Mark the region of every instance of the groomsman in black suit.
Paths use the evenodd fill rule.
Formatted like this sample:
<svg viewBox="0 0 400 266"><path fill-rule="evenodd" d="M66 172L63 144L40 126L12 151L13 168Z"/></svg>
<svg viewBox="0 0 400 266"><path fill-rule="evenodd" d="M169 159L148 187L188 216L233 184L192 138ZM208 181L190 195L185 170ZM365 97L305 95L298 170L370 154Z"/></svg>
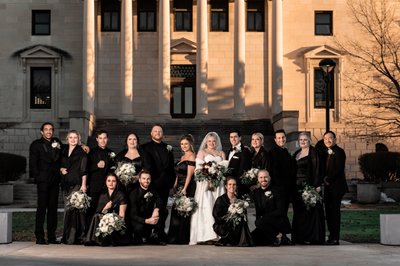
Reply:
<svg viewBox="0 0 400 266"><path fill-rule="evenodd" d="M231 149L227 152L229 163L228 168L230 168L230 173L229 175L235 178L237 182L239 195L241 196L249 192L249 187L246 186L240 183L240 176L242 176L244 172L251 168L251 160L252 156L250 151L248 147L244 146L241 142L241 134L239 130L231 130L229 137L231 145Z"/></svg>
<svg viewBox="0 0 400 266"><path fill-rule="evenodd" d="M320 162L325 162L326 168L324 178L324 186L325 184L324 194L325 210L328 229L330 233L326 244L331 245L339 245L341 217L340 207L341 205L341 201L344 195L348 190L345 174L345 167L346 155L343 149L336 145L336 137L335 133L331 131L327 131L324 135L324 144L327 149L327 153L325 161Z"/></svg>
<svg viewBox="0 0 400 266"><path fill-rule="evenodd" d="M60 167L61 141L57 138L53 137L54 131L54 125L48 121L41 125L40 132L42 137L32 142L29 151L29 169L30 177L33 178L37 186L37 205L35 227L36 244L44 245L49 243L54 244L58 244L60 243L56 238L55 232L57 227L57 212L59 191L60 175ZM47 242L45 238L44 225L46 214L47 212Z"/></svg>
<svg viewBox="0 0 400 266"><path fill-rule="evenodd" d="M142 170L139 174L139 186L136 186L129 194L129 219L133 234L134 244L141 244L145 243L165 245L165 242L158 237L155 228L162 220L163 213L160 211L164 204L154 189L150 188L151 178L150 172L146 170Z"/></svg>
<svg viewBox="0 0 400 266"><path fill-rule="evenodd" d="M108 132L104 130L100 130L96 132L96 136L97 146L91 150L88 156L88 171L89 185L88 194L91 198L91 204L90 209L87 213L87 218L89 223L97 207L98 201L103 188L105 187L105 182L107 174L111 171L111 169L114 165L115 154L112 150L107 147L108 141Z"/></svg>
<svg viewBox="0 0 400 266"><path fill-rule="evenodd" d="M173 187L176 177L174 166L174 158L171 144L167 145L163 140L163 128L157 124L152 127L151 134L151 141L142 145L141 147L147 154L149 160L151 177L152 177L152 186L161 198L163 204L160 208L160 212L167 212L166 207L170 190ZM168 215L162 215L160 218L160 222L156 224L155 232L159 234L159 238L164 242L168 241L164 230L165 226L165 221Z"/></svg>
<svg viewBox="0 0 400 266"><path fill-rule="evenodd" d="M271 150L269 156L271 161L270 174L272 178L272 184L279 187L282 191L285 202L285 209L286 213L287 213L291 198L295 190L296 180L296 163L286 148L286 135L284 129L279 129L274 132L274 136L275 144Z"/></svg>

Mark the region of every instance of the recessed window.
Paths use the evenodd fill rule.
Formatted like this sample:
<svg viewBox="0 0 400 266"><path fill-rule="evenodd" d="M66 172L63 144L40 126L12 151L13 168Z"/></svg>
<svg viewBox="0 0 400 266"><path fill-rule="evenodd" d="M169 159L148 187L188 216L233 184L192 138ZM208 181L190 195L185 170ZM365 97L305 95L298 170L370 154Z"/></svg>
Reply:
<svg viewBox="0 0 400 266"><path fill-rule="evenodd" d="M334 91L335 86L334 81L335 81L334 76L334 71L332 71L328 73L329 77L328 76L329 82L325 82L325 76L324 71L319 68L314 68L314 108L317 109L321 109L326 108L327 87L329 86L328 90L329 92L329 108L333 109L334 108L335 108L334 102L335 90Z"/></svg>
<svg viewBox="0 0 400 266"><path fill-rule="evenodd" d="M192 0L174 0L174 7L175 27L175 31L188 31L188 32L192 31L192 4L193 6Z"/></svg>
<svg viewBox="0 0 400 266"><path fill-rule="evenodd" d="M138 0L138 31L140 31L155 32L156 30L156 0Z"/></svg>
<svg viewBox="0 0 400 266"><path fill-rule="evenodd" d="M32 35L50 35L51 15L51 14L50 10L32 10Z"/></svg>
<svg viewBox="0 0 400 266"><path fill-rule="evenodd" d="M228 26L228 13L229 9L228 0L211 0L211 31L229 31Z"/></svg>
<svg viewBox="0 0 400 266"><path fill-rule="evenodd" d="M315 35L333 35L333 30L332 23L333 25L332 19L333 15L332 11L316 11L315 14Z"/></svg>
<svg viewBox="0 0 400 266"><path fill-rule="evenodd" d="M195 117L196 113L196 65L171 65L171 103L170 110L172 118L191 118Z"/></svg>
<svg viewBox="0 0 400 266"><path fill-rule="evenodd" d="M247 3L247 31L263 32L264 30L264 23L265 25L264 18L264 1L262 0L248 0Z"/></svg>
<svg viewBox="0 0 400 266"><path fill-rule="evenodd" d="M109 0L102 0L101 3L101 30L104 32L116 32L120 31L120 3L119 1Z"/></svg>
<svg viewBox="0 0 400 266"><path fill-rule="evenodd" d="M30 73L31 73L30 80L30 109L51 109L51 67L32 67Z"/></svg>

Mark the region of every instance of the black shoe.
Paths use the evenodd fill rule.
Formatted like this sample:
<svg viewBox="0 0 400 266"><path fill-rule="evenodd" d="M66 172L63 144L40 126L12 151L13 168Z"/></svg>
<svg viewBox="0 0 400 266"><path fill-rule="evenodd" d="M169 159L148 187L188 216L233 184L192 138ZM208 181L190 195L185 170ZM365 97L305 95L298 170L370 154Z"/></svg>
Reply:
<svg viewBox="0 0 400 266"><path fill-rule="evenodd" d="M36 244L41 245L48 245L48 244L44 238L41 238L36 240Z"/></svg>
<svg viewBox="0 0 400 266"><path fill-rule="evenodd" d="M61 244L61 241L58 241L55 237L54 239L50 239L48 240L48 244Z"/></svg>
<svg viewBox="0 0 400 266"><path fill-rule="evenodd" d="M279 238L277 237L274 242L273 242L271 246L274 247L279 247L281 244L281 238Z"/></svg>
<svg viewBox="0 0 400 266"><path fill-rule="evenodd" d="M292 241L285 235L283 235L281 239L281 245L293 245Z"/></svg>
<svg viewBox="0 0 400 266"><path fill-rule="evenodd" d="M328 240L328 242L327 240L325 244L328 245L339 245L339 240Z"/></svg>

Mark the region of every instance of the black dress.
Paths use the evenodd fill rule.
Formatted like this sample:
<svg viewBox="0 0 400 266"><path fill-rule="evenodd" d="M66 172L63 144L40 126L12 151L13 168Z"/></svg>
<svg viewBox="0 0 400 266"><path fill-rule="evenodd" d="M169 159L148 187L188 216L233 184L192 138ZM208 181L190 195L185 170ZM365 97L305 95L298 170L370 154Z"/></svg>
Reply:
<svg viewBox="0 0 400 266"><path fill-rule="evenodd" d="M215 220L213 227L214 231L222 238L217 242L218 245L229 246L249 247L254 245L247 222L247 220L242 219L238 225L234 226L230 223L226 222L224 216L228 213L228 209L231 203L226 193L221 196L217 198L213 210L213 216Z"/></svg>
<svg viewBox="0 0 400 266"><path fill-rule="evenodd" d="M264 147L262 145L257 153L256 152L253 148L252 151L252 168L263 169L267 169L269 172L269 163L268 154Z"/></svg>
<svg viewBox="0 0 400 266"><path fill-rule="evenodd" d="M66 197L72 193L72 192L79 191L82 183L82 177L88 173L86 173L87 161L87 155L80 146L76 146L68 157L68 147L63 150L61 160L61 167L67 169L68 173L61 176L61 184L64 194L64 203L65 209L63 234L61 242L65 244L82 244L83 242L86 230L86 222L85 213L75 209L68 209Z"/></svg>
<svg viewBox="0 0 400 266"><path fill-rule="evenodd" d="M100 221L103 216L102 211L105 205L111 200L112 202L112 208L106 211L109 213L113 213L119 214L119 209L121 205L126 205L126 199L124 193L118 190L115 190L110 197L108 191L100 195L96 213L93 217L87 233L85 241L85 245L114 246L128 245L130 242L129 235L124 232L119 232L115 231L109 235L104 237L100 235L101 236L96 236L95 233Z"/></svg>
<svg viewBox="0 0 400 266"><path fill-rule="evenodd" d="M176 210L173 207L171 213L170 224L168 234L168 242L171 244L188 244L190 239L190 224L191 216L187 217L180 216ZM188 166L195 166L195 162L186 160L178 163L175 168L177 176L177 188L179 189L184 187L186 180L188 170ZM186 191L186 197L194 197L195 189L196 185L192 177Z"/></svg>
<svg viewBox="0 0 400 266"><path fill-rule="evenodd" d="M310 147L309 155L298 160L297 161L297 168L296 191L293 202L293 208L292 237L293 242L299 244L323 244L325 241L325 218L322 203L319 203L314 207L307 209L302 199L300 190L303 190L303 183L315 187L321 186L321 183L318 172L319 167L317 154L314 149ZM294 156L296 156L298 152L296 152Z"/></svg>

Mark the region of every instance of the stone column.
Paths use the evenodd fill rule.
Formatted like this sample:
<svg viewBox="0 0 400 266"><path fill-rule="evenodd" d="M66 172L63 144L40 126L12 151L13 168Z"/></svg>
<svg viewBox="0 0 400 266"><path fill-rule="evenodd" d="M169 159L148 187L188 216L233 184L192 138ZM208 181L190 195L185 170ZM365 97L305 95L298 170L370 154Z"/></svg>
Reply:
<svg viewBox="0 0 400 266"><path fill-rule="evenodd" d="M197 113L199 116L208 115L208 19L207 0L197 0L197 44L196 67L196 89L198 93L197 102Z"/></svg>
<svg viewBox="0 0 400 266"><path fill-rule="evenodd" d="M132 43L133 45L132 26L132 0L122 0L121 3L121 55L121 98L121 112L122 116L128 119L133 117L133 50Z"/></svg>
<svg viewBox="0 0 400 266"><path fill-rule="evenodd" d="M83 111L88 113L89 117L88 121L82 121L86 125L80 133L82 134L82 140L85 141L86 137L90 135L93 129L95 120L94 115L95 93L95 13L94 0L84 0L84 17L83 40L83 61L82 96L83 104L82 102Z"/></svg>
<svg viewBox="0 0 400 266"><path fill-rule="evenodd" d="M234 41L234 118L239 118L245 115L245 13L244 0L235 0L235 18Z"/></svg>
<svg viewBox="0 0 400 266"><path fill-rule="evenodd" d="M280 113L283 109L283 37L282 0L273 0L272 9L273 7L272 14L272 40L273 49L272 54L273 54L272 63L273 70L272 71L272 111L273 115Z"/></svg>
<svg viewBox="0 0 400 266"><path fill-rule="evenodd" d="M170 37L170 0L159 0L159 65L159 114L167 116L170 114Z"/></svg>

